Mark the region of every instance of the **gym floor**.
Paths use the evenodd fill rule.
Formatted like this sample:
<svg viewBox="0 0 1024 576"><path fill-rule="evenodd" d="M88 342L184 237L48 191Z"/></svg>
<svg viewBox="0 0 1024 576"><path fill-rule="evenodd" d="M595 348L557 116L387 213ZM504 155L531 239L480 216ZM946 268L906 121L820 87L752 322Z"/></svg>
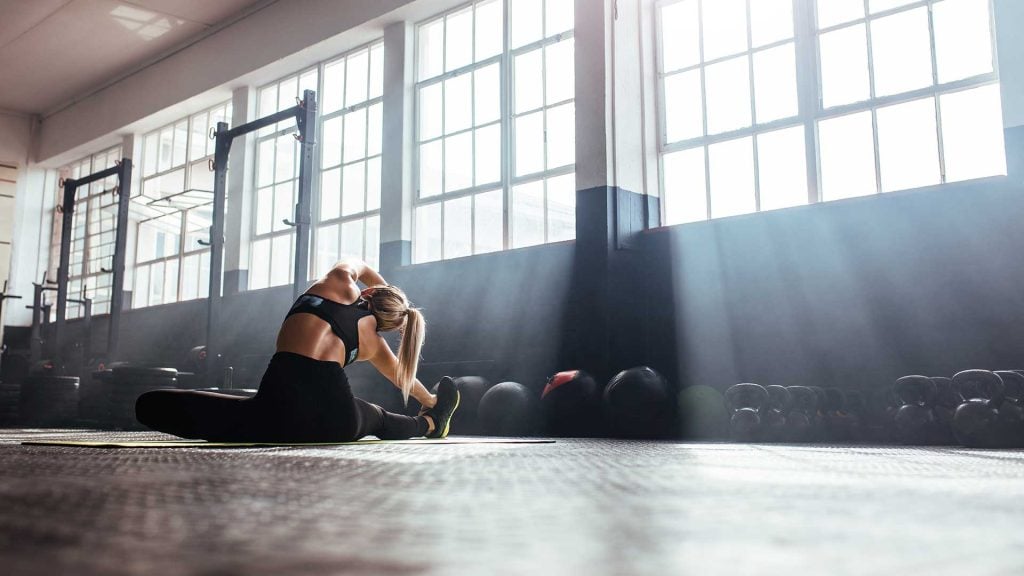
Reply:
<svg viewBox="0 0 1024 576"><path fill-rule="evenodd" d="M22 440L63 438L115 440L167 438L159 434L27 429L0 431L0 564L5 574L310 574L379 575L432 574L554 574L623 575L796 573L833 574L1024 574L1024 452L890 447L707 444L567 439L549 445L375 445L322 448L220 449L103 449L21 446Z"/></svg>

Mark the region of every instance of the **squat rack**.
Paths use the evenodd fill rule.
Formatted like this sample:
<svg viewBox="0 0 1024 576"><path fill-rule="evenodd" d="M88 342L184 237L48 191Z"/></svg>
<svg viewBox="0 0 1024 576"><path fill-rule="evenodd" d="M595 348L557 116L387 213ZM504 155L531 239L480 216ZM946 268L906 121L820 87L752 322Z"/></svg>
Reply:
<svg viewBox="0 0 1024 576"><path fill-rule="evenodd" d="M129 205L131 190L132 163L130 158L121 158L114 166L77 179L62 178L59 184L63 189L62 202L59 207L62 217L60 256L56 282L57 298L57 314L54 336L53 352L58 355L62 352L67 310L71 237L77 188L117 175L118 182L112 192L118 196L118 202L113 259L111 269L101 268L103 272L112 273L110 315L106 358L113 359L118 351L123 296Z"/></svg>
<svg viewBox="0 0 1024 576"><path fill-rule="evenodd" d="M296 138L301 145L298 188L295 209L294 220L283 220L286 224L296 229L296 246L293 285L293 291L296 298L303 292L308 281L311 211L310 205L316 134L317 103L315 90L305 90L302 99L295 106L230 129L227 122L218 122L214 136L216 143L213 164L215 173L213 207L209 241L199 241L211 249L208 300L206 351L208 386L215 387L219 377L221 356L216 331L220 318L223 264L224 228L228 159L232 143L235 138L261 129L287 119L295 119L298 131Z"/></svg>

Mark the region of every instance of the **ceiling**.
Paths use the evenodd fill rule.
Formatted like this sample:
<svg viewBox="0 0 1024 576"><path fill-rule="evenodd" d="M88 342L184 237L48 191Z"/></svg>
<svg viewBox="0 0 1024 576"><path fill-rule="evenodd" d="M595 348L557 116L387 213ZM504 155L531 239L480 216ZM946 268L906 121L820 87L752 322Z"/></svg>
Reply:
<svg viewBox="0 0 1024 576"><path fill-rule="evenodd" d="M268 3L262 0L0 0L0 110L18 113L47 115L163 56L246 13Z"/></svg>

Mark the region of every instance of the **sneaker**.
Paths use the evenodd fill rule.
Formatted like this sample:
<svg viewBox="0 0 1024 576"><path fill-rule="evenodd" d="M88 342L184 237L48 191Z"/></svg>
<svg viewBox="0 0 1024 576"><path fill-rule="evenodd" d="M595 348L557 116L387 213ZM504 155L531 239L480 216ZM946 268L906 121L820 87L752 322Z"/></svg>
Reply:
<svg viewBox="0 0 1024 576"><path fill-rule="evenodd" d="M459 404L460 394L452 378L445 375L439 382L437 388L437 401L434 407L428 410L424 414L431 417L434 422L434 430L426 435L427 438L445 438L449 433L450 421Z"/></svg>

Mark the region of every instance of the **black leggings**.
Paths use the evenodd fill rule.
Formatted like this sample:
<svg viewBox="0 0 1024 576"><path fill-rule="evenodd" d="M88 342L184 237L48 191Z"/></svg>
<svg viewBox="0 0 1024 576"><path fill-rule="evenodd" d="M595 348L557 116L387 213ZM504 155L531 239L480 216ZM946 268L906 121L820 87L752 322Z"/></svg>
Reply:
<svg viewBox="0 0 1024 576"><path fill-rule="evenodd" d="M428 426L425 418L390 413L375 405L354 397L342 366L336 362L320 361L292 353L278 352L273 356L254 397L244 398L208 392L180 390L156 390L141 395L136 402L136 416L139 422L153 429L182 437L220 441L293 443L306 442L348 442L371 434L381 439L405 439L426 434Z"/></svg>

